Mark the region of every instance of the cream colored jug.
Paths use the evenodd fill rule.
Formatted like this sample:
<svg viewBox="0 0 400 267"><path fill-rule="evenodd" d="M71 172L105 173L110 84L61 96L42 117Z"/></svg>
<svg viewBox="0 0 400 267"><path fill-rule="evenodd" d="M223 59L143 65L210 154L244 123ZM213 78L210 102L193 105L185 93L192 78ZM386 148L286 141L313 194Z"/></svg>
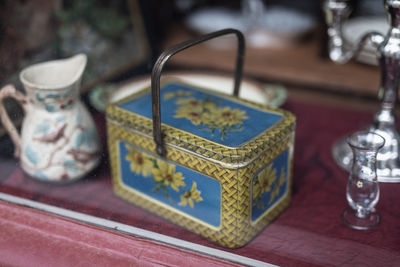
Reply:
<svg viewBox="0 0 400 267"><path fill-rule="evenodd" d="M86 66L87 58L83 53L67 59L50 61L33 65L23 70L20 74L20 79L26 91L25 95L16 90L13 85L7 85L0 90L0 115L3 125L7 130L15 146L14 155L19 158L23 170L31 176L44 181L55 182L66 182L82 178L99 163L100 155L100 148L98 135L93 121L88 111L81 101L79 91L82 75ZM23 108L25 113L20 135L6 113L3 103L5 97L15 98Z"/></svg>

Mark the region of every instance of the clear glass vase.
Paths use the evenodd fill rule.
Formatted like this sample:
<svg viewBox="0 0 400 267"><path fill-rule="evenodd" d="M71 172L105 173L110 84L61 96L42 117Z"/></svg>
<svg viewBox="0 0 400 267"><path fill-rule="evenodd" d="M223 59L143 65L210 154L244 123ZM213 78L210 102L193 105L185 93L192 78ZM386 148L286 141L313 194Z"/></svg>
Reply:
<svg viewBox="0 0 400 267"><path fill-rule="evenodd" d="M347 208L343 211L342 218L345 224L353 228L362 230L366 229L370 229L379 225L380 221L380 214L374 209L379 199L379 186L376 169L376 159L378 151L384 146L385 140L382 136L372 132L360 131L348 136L347 141L353 153L353 160L351 169L346 190L346 197L350 207Z"/></svg>

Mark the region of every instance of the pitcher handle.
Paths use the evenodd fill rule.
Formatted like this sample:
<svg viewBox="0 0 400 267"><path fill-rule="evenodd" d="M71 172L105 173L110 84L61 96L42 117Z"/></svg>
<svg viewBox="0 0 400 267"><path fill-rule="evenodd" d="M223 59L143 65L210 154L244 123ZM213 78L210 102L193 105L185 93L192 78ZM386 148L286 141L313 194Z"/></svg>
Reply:
<svg viewBox="0 0 400 267"><path fill-rule="evenodd" d="M22 93L17 90L13 85L9 84L5 86L0 90L0 118L3 125L8 132L15 146L14 151L14 156L19 159L21 152L21 138L15 126L8 115L3 102L5 98L11 97L15 99L22 107L25 113L27 112L27 105L26 96Z"/></svg>

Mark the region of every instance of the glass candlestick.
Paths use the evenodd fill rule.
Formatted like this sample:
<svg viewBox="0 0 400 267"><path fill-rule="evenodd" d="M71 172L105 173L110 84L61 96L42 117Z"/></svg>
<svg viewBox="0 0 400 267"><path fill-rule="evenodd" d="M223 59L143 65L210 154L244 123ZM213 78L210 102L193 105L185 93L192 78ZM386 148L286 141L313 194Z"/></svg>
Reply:
<svg viewBox="0 0 400 267"><path fill-rule="evenodd" d="M379 199L379 186L376 169L377 153L385 145L385 139L381 136L375 133L365 131L361 131L353 134L347 138L347 142L353 153L352 167L351 168L346 191L346 197L350 207L347 208L343 211L342 218L345 224L350 227L361 230L370 229L379 225L380 221L380 215L374 208Z"/></svg>
<svg viewBox="0 0 400 267"><path fill-rule="evenodd" d="M397 103L400 78L400 0L385 0L383 1L388 17L389 29L385 35L375 32L369 32L363 35L355 47L349 47L346 43L342 31L342 26L347 19L351 12L350 0L325 0L324 5L325 16L328 28L328 46L330 59L338 63L347 63L351 58L356 58L363 51L366 44L370 43L377 49L376 54L379 63L381 75L381 79L379 91L379 97L381 101L381 106L374 117L373 121L370 125L366 127L367 130L381 135L385 138L386 142L385 146L380 151L377 157L377 168L378 180L381 182L391 182L396 183L400 182L400 134L394 110ZM334 144L332 151L333 157L338 164L346 170L350 170L352 161L352 153L347 144L345 139L342 138Z"/></svg>

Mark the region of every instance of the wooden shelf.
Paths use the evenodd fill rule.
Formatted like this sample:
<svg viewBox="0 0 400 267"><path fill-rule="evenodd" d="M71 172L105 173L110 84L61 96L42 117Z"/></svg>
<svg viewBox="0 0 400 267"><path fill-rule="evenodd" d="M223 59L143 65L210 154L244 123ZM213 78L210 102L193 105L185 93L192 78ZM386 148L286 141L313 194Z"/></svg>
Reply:
<svg viewBox="0 0 400 267"><path fill-rule="evenodd" d="M297 87L306 87L333 93L360 95L375 98L377 95L380 76L378 67L363 64L355 62L351 62L341 65L336 64L320 56L321 46L321 39L315 36L309 40L302 43L280 48L268 48L256 49L248 47L246 49L244 72L245 77L255 78L261 81L266 81L279 82L288 85L293 85ZM210 44L202 44L191 48L175 55L171 60L174 65L185 68L195 68L228 71L233 69L235 54L235 41L232 35L232 46L225 49L212 47ZM182 27L172 27L163 46L164 48L196 36L197 35Z"/></svg>

